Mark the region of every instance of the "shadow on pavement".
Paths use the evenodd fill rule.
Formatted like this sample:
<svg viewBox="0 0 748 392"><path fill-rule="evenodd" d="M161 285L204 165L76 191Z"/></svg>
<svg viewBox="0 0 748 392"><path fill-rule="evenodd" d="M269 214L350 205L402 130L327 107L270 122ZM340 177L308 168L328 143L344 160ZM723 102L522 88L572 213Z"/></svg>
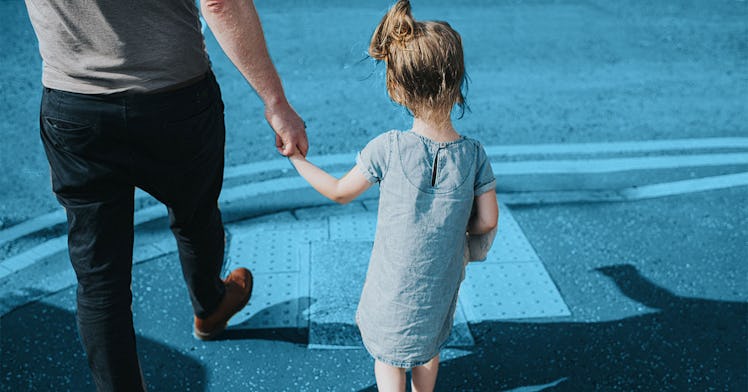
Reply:
<svg viewBox="0 0 748 392"><path fill-rule="evenodd" d="M237 328L227 329L216 341L227 340L266 340L281 341L304 345L308 344L308 330L304 328L252 328L236 329Z"/></svg>
<svg viewBox="0 0 748 392"><path fill-rule="evenodd" d="M363 344L358 327L357 325L349 323L335 322L333 323L312 323L309 340L311 344L334 348L357 347L363 349Z"/></svg>
<svg viewBox="0 0 748 392"><path fill-rule="evenodd" d="M268 340L281 341L305 345L309 343L309 339L308 334L309 330L307 326L293 327L276 327L277 320L267 319L268 314L277 319L286 319L305 320L303 313L307 311L316 300L309 297L301 297L291 301L296 302L295 307L299 311L294 315L285 315L284 313L289 306L288 302L271 306L252 316L247 320L239 324L230 327L216 340ZM258 328L257 326L272 323L273 327Z"/></svg>
<svg viewBox="0 0 748 392"><path fill-rule="evenodd" d="M0 390L6 391L61 391L65 390L78 391L95 390L76 328L75 315L69 311L38 302L22 308L24 310L12 312L0 318L2 370L2 379L0 379ZM201 363L171 348L149 339L138 336L137 344L143 372L150 391L204 391L206 382L206 371Z"/></svg>
<svg viewBox="0 0 748 392"><path fill-rule="evenodd" d="M599 322L487 322L471 325L476 344L468 355L443 362L440 372L437 391L465 390L488 391L506 390L521 391L655 390L660 391L718 390L745 391L748 384L748 330L748 303L680 297L654 284L628 264L597 269L600 273L613 280L623 294L649 308L653 312L619 320ZM74 315L69 311L37 301L0 318L2 369L0 389L12 391L35 390L94 390L75 328ZM146 338L138 337L138 348L149 390L205 390L207 372L202 363L172 348ZM258 320L250 319L227 330L223 340L248 339L268 339L304 344L307 329L289 328L250 329ZM310 298L300 298L299 313L308 308Z"/></svg>
<svg viewBox="0 0 748 392"><path fill-rule="evenodd" d="M653 309L653 313L619 320L594 323L567 323L485 322L470 326L477 341L472 354L442 363L437 384L438 391L469 390L558 391L647 390L666 391L715 390L748 391L748 334L748 303L680 297L654 284L643 276L630 264L599 268L600 273L612 279L624 295ZM372 386L365 391L375 390Z"/></svg>

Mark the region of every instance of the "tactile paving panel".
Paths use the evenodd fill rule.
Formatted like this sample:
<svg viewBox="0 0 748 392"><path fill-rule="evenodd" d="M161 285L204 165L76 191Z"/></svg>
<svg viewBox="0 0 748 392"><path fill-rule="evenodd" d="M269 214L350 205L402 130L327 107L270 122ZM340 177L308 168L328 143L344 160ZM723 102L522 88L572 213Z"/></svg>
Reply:
<svg viewBox="0 0 748 392"><path fill-rule="evenodd" d="M376 212L358 212L352 214L300 221L289 214L285 219L269 219L257 224L250 221L230 227L229 265L231 269L241 266L251 267L256 276L255 290L250 305L232 321L232 325L240 324L247 328L281 328L294 327L309 328L309 347L344 348L361 346L360 337L354 322L354 316L367 266L376 225ZM502 205L499 234L486 262L470 264L462 289L451 336L447 345L453 347L474 345L468 324L488 320L562 316L570 314L556 287L508 209Z"/></svg>
<svg viewBox="0 0 748 392"><path fill-rule="evenodd" d="M329 221L330 239L334 241L373 241L375 234L377 217L376 213L370 212L341 216L330 216Z"/></svg>
<svg viewBox="0 0 748 392"><path fill-rule="evenodd" d="M472 323L488 320L517 319L541 317L568 316L570 312L554 283L541 263L517 263L483 264L471 263L468 267L466 278L461 287L460 299L463 303L468 320Z"/></svg>
<svg viewBox="0 0 748 392"><path fill-rule="evenodd" d="M310 221L310 227L300 228L293 230L249 230L233 229L230 242L228 259L230 267L245 266L257 273L274 273L299 271L299 254L301 247L306 247L311 242L323 241L327 239L328 233L326 226L322 226L316 221Z"/></svg>
<svg viewBox="0 0 748 392"><path fill-rule="evenodd" d="M259 226L252 223L241 225L234 225L230 228L231 238L229 249L227 271L239 267L247 267L252 271L255 279L252 297L247 307L233 318L230 324L250 329L285 328L308 328L307 311L309 307L309 248L311 242L327 240L328 235L327 220L312 220L301 222L289 219L281 222L266 222Z"/></svg>
<svg viewBox="0 0 748 392"><path fill-rule="evenodd" d="M244 328L254 329L306 327L306 318L303 313L308 306L308 297L300 295L300 273L284 273L282 274L254 274L254 284L253 293L248 305L230 320L230 326L239 325Z"/></svg>
<svg viewBox="0 0 748 392"><path fill-rule="evenodd" d="M310 295L313 303L310 309L310 319L309 346L315 348L327 348L358 347L362 345L355 322L355 314L363 285L371 249L372 242L356 242L331 241L327 242L312 243L311 252L311 268Z"/></svg>
<svg viewBox="0 0 748 392"><path fill-rule="evenodd" d="M294 232L298 231L315 230L327 230L327 218L299 220L295 218L293 214L289 213L279 213L265 216L232 224L226 226L232 234L238 234L243 232L264 231L290 231Z"/></svg>
<svg viewBox="0 0 748 392"><path fill-rule="evenodd" d="M540 262L537 255L508 208L504 205L500 205L500 209L497 236L485 262L486 263Z"/></svg>

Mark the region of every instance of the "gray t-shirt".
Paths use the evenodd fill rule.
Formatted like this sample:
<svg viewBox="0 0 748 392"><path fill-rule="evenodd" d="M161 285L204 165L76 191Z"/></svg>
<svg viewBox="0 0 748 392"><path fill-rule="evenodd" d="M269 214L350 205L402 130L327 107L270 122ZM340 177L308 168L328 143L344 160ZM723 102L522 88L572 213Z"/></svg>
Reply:
<svg viewBox="0 0 748 392"><path fill-rule="evenodd" d="M209 70L209 60L205 50L198 10L194 0L160 0L148 1L110 0L25 0L31 22L36 33L43 62L43 73L42 82L45 87L84 94L107 94L123 92L152 92L168 88L199 77Z"/></svg>

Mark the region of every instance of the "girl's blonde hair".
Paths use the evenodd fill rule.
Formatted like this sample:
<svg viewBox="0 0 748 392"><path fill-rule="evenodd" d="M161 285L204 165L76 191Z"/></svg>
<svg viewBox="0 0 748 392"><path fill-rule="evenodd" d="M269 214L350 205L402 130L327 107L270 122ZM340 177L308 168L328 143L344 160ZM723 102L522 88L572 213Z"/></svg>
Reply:
<svg viewBox="0 0 748 392"><path fill-rule="evenodd" d="M406 107L416 116L422 116L434 110L451 110L456 103L464 111L465 99L462 93L462 88L465 78L465 70L461 37L448 23L440 21L417 21L412 17L410 1L406 0L399 0L385 15L373 33L369 49L369 53L372 58L386 62L386 82L388 93L393 101Z"/></svg>

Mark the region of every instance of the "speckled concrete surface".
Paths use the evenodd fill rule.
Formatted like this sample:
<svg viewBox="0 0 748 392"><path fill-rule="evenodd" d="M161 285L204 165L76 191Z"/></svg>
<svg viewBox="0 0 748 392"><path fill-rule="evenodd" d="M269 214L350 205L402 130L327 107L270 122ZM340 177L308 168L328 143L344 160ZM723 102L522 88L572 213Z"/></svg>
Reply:
<svg viewBox="0 0 748 392"><path fill-rule="evenodd" d="M746 135L748 83L748 47L744 38L748 33L748 2L734 0L648 1L619 2L608 0L558 2L550 0L492 2L487 0L458 1L413 1L415 17L446 19L463 35L470 84L468 100L473 111L457 122L458 129L489 144L502 144L661 139L669 138ZM355 5L339 0L313 1L297 0L286 2L257 1L270 49L290 99L308 124L312 153L356 152L372 137L388 129L409 127L409 116L386 99L382 67L364 58L370 34L390 2L377 0L357 1ZM3 121L0 125L0 166L5 174L0 177L0 220L6 227L58 207L50 191L47 165L38 135L41 66L35 39L22 1L0 1L0 52L0 105L3 109ZM273 136L263 119L259 101L220 50L209 32L206 43L223 91L228 129L226 156L228 165L265 160L276 156Z"/></svg>
<svg viewBox="0 0 748 392"><path fill-rule="evenodd" d="M748 213L731 207L747 196L745 187L638 202L521 207L512 212L554 280L570 310L571 316L484 322L469 324L475 345L445 352L437 391L551 390L566 391L607 390L745 390L748 344L748 298L746 252ZM372 360L364 350L309 350L307 330L277 326L263 328L249 319L232 325L221 341L206 343L193 339L190 328L191 310L174 252L135 266L133 285L135 322L143 368L151 390L189 390L224 391L236 386L242 390L293 391L373 389ZM0 321L2 356L13 360L2 360L2 390L91 390L90 380L74 325L74 288L68 288L3 316ZM340 219L362 215L362 204L349 206L317 208L255 219L252 227L277 227L277 222L303 215L312 222L325 215ZM331 292L335 278L316 284L316 295L344 298ZM314 304L308 301L298 307L301 312ZM365 251L352 245L349 251Z"/></svg>
<svg viewBox="0 0 748 392"><path fill-rule="evenodd" d="M747 187L743 187L625 203L575 203L516 207L512 211L572 312L569 317L483 322L470 325L475 346L445 352L437 390L587 391L612 390L700 391L705 390L748 391L748 234ZM462 33L471 82L468 99L473 111L457 122L459 130L490 145L748 136L748 2L736 0L648 1L593 0L564 2L544 0L494 2L487 0L413 2L415 17L447 19ZM220 342L202 343L191 337L190 308L175 254L167 254L134 267L134 312L143 369L151 390L207 391L246 390L261 391L374 390L373 362L364 350L308 350L306 335L297 328L258 328L249 321L235 324ZM370 32L389 3L295 0L281 3L257 1L271 50L292 102L307 122L313 154L352 153L382 130L408 127L409 117L385 98L382 67L363 59ZM38 136L40 58L22 1L0 0L0 102L4 114L0 130L0 230L59 208L50 191L47 166ZM74 324L74 288L67 288L7 314L0 319L0 391L93 390ZM206 41L224 96L228 129L226 158L229 166L275 158L272 134L262 118L259 102L208 35ZM725 168L697 168L663 176L641 173L629 179L636 183L745 171L744 165ZM39 279L25 288L42 287L47 271L65 274L64 257L57 255L19 273L18 278ZM298 211L298 217L344 216L371 210L372 202ZM4 257L60 233L56 226L0 248ZM163 227L163 221L138 228L144 242ZM256 222L271 222L279 216L267 216Z"/></svg>

